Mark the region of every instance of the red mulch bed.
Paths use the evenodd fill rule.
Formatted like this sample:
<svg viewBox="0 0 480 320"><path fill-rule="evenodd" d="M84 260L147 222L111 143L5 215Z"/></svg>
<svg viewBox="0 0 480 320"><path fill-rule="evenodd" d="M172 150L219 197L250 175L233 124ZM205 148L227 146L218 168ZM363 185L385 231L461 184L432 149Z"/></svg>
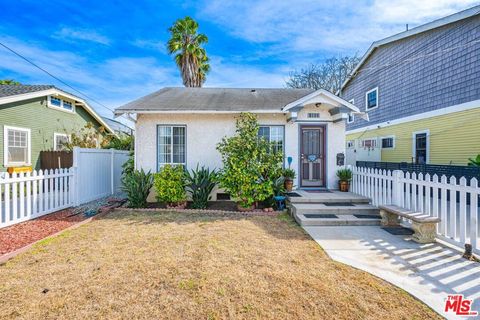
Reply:
<svg viewBox="0 0 480 320"><path fill-rule="evenodd" d="M2 255L14 251L34 242L56 233L74 224L87 219L84 214L79 214L71 217L67 217L72 214L72 208L49 214L36 219L17 224L9 227L0 229L0 255Z"/></svg>

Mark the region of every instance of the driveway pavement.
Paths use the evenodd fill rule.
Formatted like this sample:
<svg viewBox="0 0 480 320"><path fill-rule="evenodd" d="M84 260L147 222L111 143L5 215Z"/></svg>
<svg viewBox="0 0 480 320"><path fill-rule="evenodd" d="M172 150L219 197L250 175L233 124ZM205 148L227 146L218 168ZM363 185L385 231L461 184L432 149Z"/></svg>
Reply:
<svg viewBox="0 0 480 320"><path fill-rule="evenodd" d="M461 257L461 252L454 249L438 243L430 244L418 244L412 241L410 236L403 236L393 235L376 226L313 226L304 228L332 259L368 272L385 280L403 289L427 304L434 310L448 319L463 319L451 314L444 313L445 300L449 294L458 293L475 300L472 310L479 311L479 316L473 318L480 319L480 263L467 261Z"/></svg>

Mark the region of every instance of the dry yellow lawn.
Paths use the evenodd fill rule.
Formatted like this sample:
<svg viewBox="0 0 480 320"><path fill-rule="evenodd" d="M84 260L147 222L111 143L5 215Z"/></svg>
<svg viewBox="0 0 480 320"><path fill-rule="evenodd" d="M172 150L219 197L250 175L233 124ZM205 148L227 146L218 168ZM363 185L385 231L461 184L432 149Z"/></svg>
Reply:
<svg viewBox="0 0 480 320"><path fill-rule="evenodd" d="M434 312L401 290L368 274L331 261L315 242L285 216L273 217L210 216L197 214L121 212L117 211L101 219L42 243L0 267L0 318L109 318L240 319L430 319L439 318Z"/></svg>

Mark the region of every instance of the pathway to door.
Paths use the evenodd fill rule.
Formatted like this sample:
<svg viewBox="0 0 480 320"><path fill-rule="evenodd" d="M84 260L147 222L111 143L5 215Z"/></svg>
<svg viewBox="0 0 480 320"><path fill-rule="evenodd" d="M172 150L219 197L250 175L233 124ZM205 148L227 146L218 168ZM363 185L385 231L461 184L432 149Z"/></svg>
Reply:
<svg viewBox="0 0 480 320"><path fill-rule="evenodd" d="M441 315L449 319L462 319L444 313L445 300L449 294L462 294L470 299L475 299L472 310L480 312L480 263L468 261L461 257L461 252L438 243L430 244L419 244L412 241L409 236L403 236L393 235L376 226L304 226L304 228L332 259L365 271L381 278L405 290L425 303Z"/></svg>

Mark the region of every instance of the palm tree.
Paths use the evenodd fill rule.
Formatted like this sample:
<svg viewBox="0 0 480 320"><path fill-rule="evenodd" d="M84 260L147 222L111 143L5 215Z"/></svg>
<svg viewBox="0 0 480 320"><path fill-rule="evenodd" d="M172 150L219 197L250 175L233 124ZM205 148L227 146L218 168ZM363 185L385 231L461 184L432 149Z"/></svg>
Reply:
<svg viewBox="0 0 480 320"><path fill-rule="evenodd" d="M182 19L178 19L169 30L171 37L167 44L167 47L169 54L175 54L175 61L181 72L183 84L187 87L201 87L206 79L206 74L210 71L209 59L206 54L206 52L202 45L207 43L208 39L206 35L198 33L198 23L188 16Z"/></svg>

